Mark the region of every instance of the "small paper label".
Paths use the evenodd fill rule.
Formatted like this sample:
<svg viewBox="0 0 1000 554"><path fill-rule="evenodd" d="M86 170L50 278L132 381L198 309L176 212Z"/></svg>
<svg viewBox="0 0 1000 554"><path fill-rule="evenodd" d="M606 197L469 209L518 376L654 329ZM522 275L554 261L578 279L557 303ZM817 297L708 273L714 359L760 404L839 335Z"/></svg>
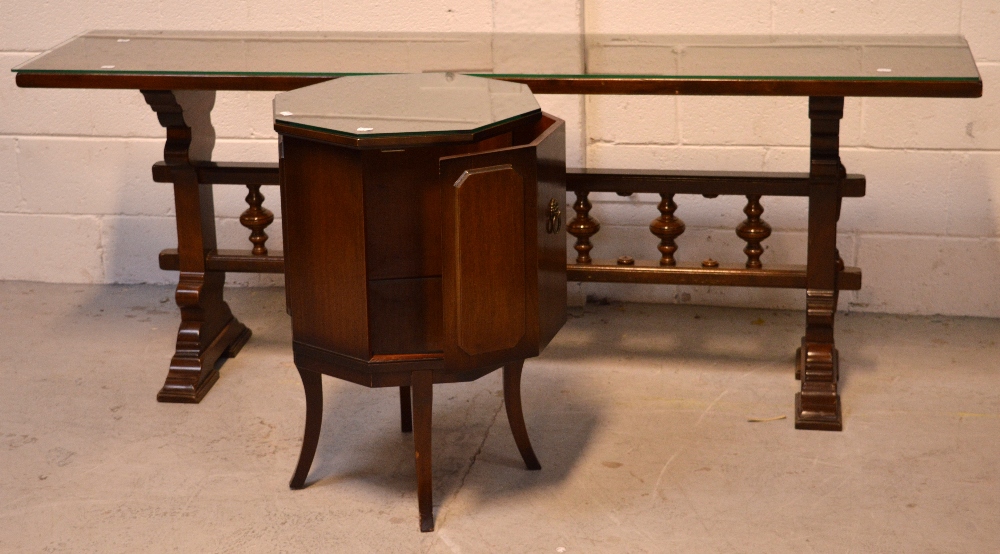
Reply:
<svg viewBox="0 0 1000 554"><path fill-rule="evenodd" d="M373 131L373 128L371 127L358 127L357 130L359 132L368 132Z"/></svg>
<svg viewBox="0 0 1000 554"><path fill-rule="evenodd" d="M889 73L892 72L892 69L888 68L879 68L878 67L877 72L885 73Z"/></svg>
<svg viewBox="0 0 1000 554"><path fill-rule="evenodd" d="M293 112L285 111L281 111L283 112L279 112L279 115L284 116L292 116L293 114Z"/></svg>
<svg viewBox="0 0 1000 554"><path fill-rule="evenodd" d="M119 43L126 43L130 42L130 39L122 38L117 39L118 44Z"/></svg>
<svg viewBox="0 0 1000 554"><path fill-rule="evenodd" d="M113 65L103 65L102 64L101 69L112 69L116 67Z"/></svg>

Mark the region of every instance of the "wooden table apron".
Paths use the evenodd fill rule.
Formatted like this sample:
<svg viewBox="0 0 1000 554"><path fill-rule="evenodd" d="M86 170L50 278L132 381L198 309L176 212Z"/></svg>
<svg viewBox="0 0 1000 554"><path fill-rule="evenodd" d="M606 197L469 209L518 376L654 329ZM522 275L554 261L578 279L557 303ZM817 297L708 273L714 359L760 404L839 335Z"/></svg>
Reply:
<svg viewBox="0 0 1000 554"><path fill-rule="evenodd" d="M806 290L806 329L797 358L797 376L801 378L801 390L796 397L796 428L840 430L842 425L838 379L838 357L834 341L834 322L839 290L859 290L862 276L858 268L845 268L835 245L842 197L864 195L865 177L847 174L839 156L839 131L845 96L980 97L982 82L956 81L881 82L872 80L742 79L520 77L505 79L529 84L535 94L756 95L809 97L808 116L811 120L809 173L796 174L569 169L566 187L577 195L568 231L576 237L577 259L568 264L568 279L578 281L798 288ZM225 271L282 273L284 261L280 252L267 252L261 237L269 213L261 207L260 185L278 185L278 164L211 162L214 132L209 118L217 90L288 90L322 81L327 77L287 76L88 74L18 73L17 84L23 87L139 89L167 132L164 161L153 165L154 182L173 183L179 248L160 253L160 268L181 272L175 298L182 313L176 348L159 400L170 402L199 402L218 378L217 363L222 357L235 355L250 337L250 330L237 320L222 297ZM722 268L711 264L679 264L672 257L685 224L674 216L674 194L747 195L747 219L736 232L747 242L747 265ZM589 192L614 192L625 195L640 192L661 194L660 215L649 227L660 240L658 261L592 261L590 239L601 227L590 215ZM760 219L761 195L808 196L808 249L806 266L770 266L759 263L760 242L770 234L770 227ZM248 185L250 207L241 219L256 234L256 252L217 249L212 186L216 184Z"/></svg>

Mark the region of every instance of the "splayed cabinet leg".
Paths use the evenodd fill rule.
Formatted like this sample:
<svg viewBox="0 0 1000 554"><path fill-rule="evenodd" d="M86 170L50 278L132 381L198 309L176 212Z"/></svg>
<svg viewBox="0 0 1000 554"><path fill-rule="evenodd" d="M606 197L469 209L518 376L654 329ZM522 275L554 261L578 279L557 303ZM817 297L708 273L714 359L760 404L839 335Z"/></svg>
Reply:
<svg viewBox="0 0 1000 554"><path fill-rule="evenodd" d="M303 442L298 462L289 487L295 489L303 489L317 448L322 424L323 406L323 396L321 378L321 374L310 371L299 369L299 373L302 380L306 399L306 415Z"/></svg>
<svg viewBox="0 0 1000 554"><path fill-rule="evenodd" d="M530 470L541 470L540 465L530 443L523 416L520 389L521 376L524 360L503 367L504 401L509 422L514 439L526 466Z"/></svg>
<svg viewBox="0 0 1000 554"><path fill-rule="evenodd" d="M400 402L401 426L401 431L404 433L409 433L413 431L412 416L411 391L411 387L407 386L399 386Z"/></svg>
<svg viewBox="0 0 1000 554"><path fill-rule="evenodd" d="M413 401L413 431L415 450L418 504L420 519L420 528L422 532L433 531L434 527L432 496L433 487L432 478L432 463L431 442L433 390L433 375L431 371L415 371L412 375L411 382Z"/></svg>

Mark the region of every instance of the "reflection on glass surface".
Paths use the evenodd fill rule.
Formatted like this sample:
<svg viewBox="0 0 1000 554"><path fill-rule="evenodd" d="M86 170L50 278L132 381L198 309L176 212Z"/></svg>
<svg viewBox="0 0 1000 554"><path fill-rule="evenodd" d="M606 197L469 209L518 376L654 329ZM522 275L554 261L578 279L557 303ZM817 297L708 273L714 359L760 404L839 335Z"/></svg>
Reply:
<svg viewBox="0 0 1000 554"><path fill-rule="evenodd" d="M965 39L959 36L916 35L910 36L871 36L771 35L711 36L443 33L213 32L94 31L75 38L14 69L21 72L180 74L340 76L359 73L450 72L515 77L573 76L583 78L622 76L657 78L780 78L895 80L978 80L979 74Z"/></svg>
<svg viewBox="0 0 1000 554"><path fill-rule="evenodd" d="M948 78L978 78L978 71L965 40L958 36L874 36L770 35L732 36L588 36L588 74L614 74L617 68L627 66L635 74L712 77L783 78L804 77L836 79L857 78L863 79Z"/></svg>
<svg viewBox="0 0 1000 554"><path fill-rule="evenodd" d="M479 130L519 118L540 113L540 107L527 85L450 73L422 73L386 75L350 76L305 87L276 95L274 102L274 121L307 128L357 136L378 136L408 134L432 134Z"/></svg>

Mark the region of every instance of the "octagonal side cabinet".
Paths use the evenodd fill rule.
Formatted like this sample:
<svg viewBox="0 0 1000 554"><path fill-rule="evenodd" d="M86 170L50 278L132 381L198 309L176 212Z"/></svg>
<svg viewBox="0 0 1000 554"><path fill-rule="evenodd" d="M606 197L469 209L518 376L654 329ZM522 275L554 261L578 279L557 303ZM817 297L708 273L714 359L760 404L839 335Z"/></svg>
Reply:
<svg viewBox="0 0 1000 554"><path fill-rule="evenodd" d="M399 75L395 86L405 87L403 96L417 97L414 108L378 101L381 91L359 88L347 78L322 83L328 88L312 91L325 107L279 100L300 91L280 95L275 101L276 126L281 142L282 211L288 304L292 317L295 363L367 386L408 386L411 371L433 369L435 382L467 381L503 365L537 355L558 331L566 319L565 132L563 120L541 112L525 85L453 75ZM369 105L350 105L356 99L377 104L390 113L372 113Z"/></svg>

